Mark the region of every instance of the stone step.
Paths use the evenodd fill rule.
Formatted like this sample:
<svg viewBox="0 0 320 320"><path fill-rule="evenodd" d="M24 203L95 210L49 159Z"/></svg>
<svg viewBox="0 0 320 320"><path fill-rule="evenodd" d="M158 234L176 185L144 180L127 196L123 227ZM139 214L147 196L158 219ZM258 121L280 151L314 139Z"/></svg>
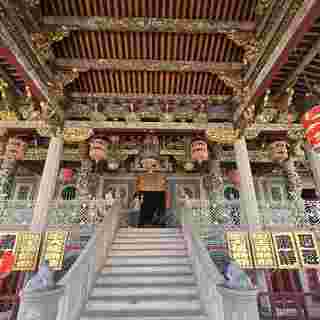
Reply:
<svg viewBox="0 0 320 320"><path fill-rule="evenodd" d="M100 275L108 275L112 274L117 275L117 274L122 275L134 276L139 275L144 275L148 274L153 275L157 275L161 274L168 275L173 275L180 274L178 275L189 274L193 274L192 270L191 265L169 265L157 266L159 265L151 266L153 265L147 266L137 266L133 265L119 266L114 266L110 265L103 268Z"/></svg>
<svg viewBox="0 0 320 320"><path fill-rule="evenodd" d="M181 238L174 238L156 237L152 238L146 237L140 237L136 238L132 237L119 237L121 238L116 238L113 243L116 244L135 244L150 243L161 244L170 244L174 243L185 244L185 241Z"/></svg>
<svg viewBox="0 0 320 320"><path fill-rule="evenodd" d="M131 316L117 317L109 317L108 320L208 320L208 317L204 315L194 315L188 316L190 315L180 316L157 316L159 315L153 316L149 316L137 317L133 315L129 315ZM86 315L81 316L80 320L104 320L106 319L103 313L91 311L92 312L86 312Z"/></svg>
<svg viewBox="0 0 320 320"><path fill-rule="evenodd" d="M176 250L175 249L171 250L166 249L158 250L157 249L151 250L120 250L116 250L112 249L110 255L111 257L122 256L127 256L125 257L134 256L143 256L147 258L147 257L154 256L187 256L188 254L186 249Z"/></svg>
<svg viewBox="0 0 320 320"><path fill-rule="evenodd" d="M117 241L120 239L132 239L130 238L139 239L169 239L184 240L183 234L181 233L164 234L146 233L117 233L117 235L115 241Z"/></svg>
<svg viewBox="0 0 320 320"><path fill-rule="evenodd" d="M175 275L167 274L159 275L142 275L138 274L134 277L131 275L105 275L98 278L96 282L96 286L100 286L109 287L111 291L115 287L124 287L126 288L131 285L144 287L145 286L162 286L167 287L168 285L183 286L188 286L196 284L196 280L192 274L187 275Z"/></svg>
<svg viewBox="0 0 320 320"><path fill-rule="evenodd" d="M139 244L131 243L113 243L112 248L112 250L135 250L139 252L142 250L185 250L186 246L184 242L162 243L149 243L145 242L143 243L137 243Z"/></svg>
<svg viewBox="0 0 320 320"><path fill-rule="evenodd" d="M123 316L127 315L144 316L167 315L202 315L200 300L188 300L182 301L170 298L168 299L155 299L151 301L136 300L134 299L130 301L107 301L102 298L100 299L89 299L86 306L86 311L103 311L107 319L111 316Z"/></svg>
<svg viewBox="0 0 320 320"><path fill-rule="evenodd" d="M153 265L180 265L185 264L190 265L191 263L189 257L181 256L156 256L158 257L153 256L149 257L143 256L114 256L106 259L106 266L111 265L115 266L118 265L146 265L144 266Z"/></svg>
<svg viewBox="0 0 320 320"><path fill-rule="evenodd" d="M147 301L164 298L183 299L189 300L198 298L198 290L196 286L170 286L144 286L118 287L112 287L111 291L110 288L101 286L102 287L94 287L91 293L90 297L99 297L105 300L112 299L112 301L123 300L130 300L134 299L137 301Z"/></svg>
<svg viewBox="0 0 320 320"><path fill-rule="evenodd" d="M131 227L127 228L120 228L118 232L121 233L152 233L167 234L181 232L181 229L177 228L136 228Z"/></svg>

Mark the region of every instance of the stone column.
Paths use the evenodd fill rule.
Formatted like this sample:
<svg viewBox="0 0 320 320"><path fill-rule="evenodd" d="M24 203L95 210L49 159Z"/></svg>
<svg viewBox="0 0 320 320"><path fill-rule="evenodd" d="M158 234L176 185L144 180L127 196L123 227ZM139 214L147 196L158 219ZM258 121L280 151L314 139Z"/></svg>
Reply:
<svg viewBox="0 0 320 320"><path fill-rule="evenodd" d="M253 289L254 290L237 290L231 289L218 285L217 288L218 292L221 294L223 302L224 320L260 320L259 315L257 301L257 297L258 291Z"/></svg>
<svg viewBox="0 0 320 320"><path fill-rule="evenodd" d="M37 197L36 203L33 212L33 217L31 227L32 232L41 232L45 230L47 226L48 212L51 200L52 200L54 195L56 184L57 179L59 171L60 161L62 156L63 148L63 136L59 136L55 137L51 137L50 143L45 164L40 183L39 191Z"/></svg>
<svg viewBox="0 0 320 320"><path fill-rule="evenodd" d="M246 142L244 136L234 143L234 147L237 165L240 175L240 198L241 220L241 224L248 224L256 227L259 223L259 212L258 207L252 174L250 164Z"/></svg>
<svg viewBox="0 0 320 320"><path fill-rule="evenodd" d="M318 197L320 197L320 155L316 153L310 148L308 148L307 153L307 157L309 161L310 166L313 174L313 178L316 188L316 192Z"/></svg>

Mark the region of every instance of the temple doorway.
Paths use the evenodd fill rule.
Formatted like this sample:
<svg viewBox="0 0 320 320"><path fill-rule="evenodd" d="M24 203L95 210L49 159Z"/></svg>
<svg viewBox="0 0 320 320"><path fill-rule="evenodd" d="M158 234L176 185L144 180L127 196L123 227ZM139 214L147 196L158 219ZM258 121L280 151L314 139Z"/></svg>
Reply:
<svg viewBox="0 0 320 320"><path fill-rule="evenodd" d="M161 191L145 191L142 193L143 197L143 201L141 207L139 223L139 226L149 227L154 226L163 227L167 226L164 220L165 216L166 205L165 196L165 192Z"/></svg>

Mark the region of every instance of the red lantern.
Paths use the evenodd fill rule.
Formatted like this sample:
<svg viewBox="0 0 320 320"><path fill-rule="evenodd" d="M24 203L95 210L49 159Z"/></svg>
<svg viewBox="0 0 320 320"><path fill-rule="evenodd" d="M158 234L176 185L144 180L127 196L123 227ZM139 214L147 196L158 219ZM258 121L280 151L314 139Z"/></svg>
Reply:
<svg viewBox="0 0 320 320"><path fill-rule="evenodd" d="M319 152L320 150L320 122L319 122L311 125L306 131L306 135L305 135L307 140L312 147L313 150L317 152Z"/></svg>
<svg viewBox="0 0 320 320"><path fill-rule="evenodd" d="M15 260L13 253L10 251L5 251L0 259L0 272L1 278L3 278L7 276L12 270Z"/></svg>
<svg viewBox="0 0 320 320"><path fill-rule="evenodd" d="M239 170L231 170L229 171L228 171L227 175L230 181L235 187L239 188L240 186L240 175Z"/></svg>
<svg viewBox="0 0 320 320"><path fill-rule="evenodd" d="M66 184L67 183L71 182L73 175L73 170L69 168L64 168L63 171L63 180Z"/></svg>
<svg viewBox="0 0 320 320"><path fill-rule="evenodd" d="M206 142L201 140L197 140L197 141L192 142L191 147L191 157L193 161L197 161L200 162L208 160L209 156L208 155L208 147Z"/></svg>
<svg viewBox="0 0 320 320"><path fill-rule="evenodd" d="M302 123L306 131L305 137L315 152L320 152L320 105L317 105L307 112L306 112L302 118Z"/></svg>
<svg viewBox="0 0 320 320"><path fill-rule="evenodd" d="M320 122L320 105L313 107L312 109L305 113L303 117L302 118L302 123L304 128L307 129L313 124L319 122Z"/></svg>

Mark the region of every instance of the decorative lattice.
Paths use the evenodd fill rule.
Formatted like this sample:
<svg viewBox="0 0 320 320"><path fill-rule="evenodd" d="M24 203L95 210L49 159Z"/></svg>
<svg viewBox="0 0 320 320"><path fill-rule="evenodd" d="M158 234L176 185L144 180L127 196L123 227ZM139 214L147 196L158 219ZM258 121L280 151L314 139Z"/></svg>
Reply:
<svg viewBox="0 0 320 320"><path fill-rule="evenodd" d="M320 224L320 201L305 201L304 214L304 223L306 224L315 225Z"/></svg>

